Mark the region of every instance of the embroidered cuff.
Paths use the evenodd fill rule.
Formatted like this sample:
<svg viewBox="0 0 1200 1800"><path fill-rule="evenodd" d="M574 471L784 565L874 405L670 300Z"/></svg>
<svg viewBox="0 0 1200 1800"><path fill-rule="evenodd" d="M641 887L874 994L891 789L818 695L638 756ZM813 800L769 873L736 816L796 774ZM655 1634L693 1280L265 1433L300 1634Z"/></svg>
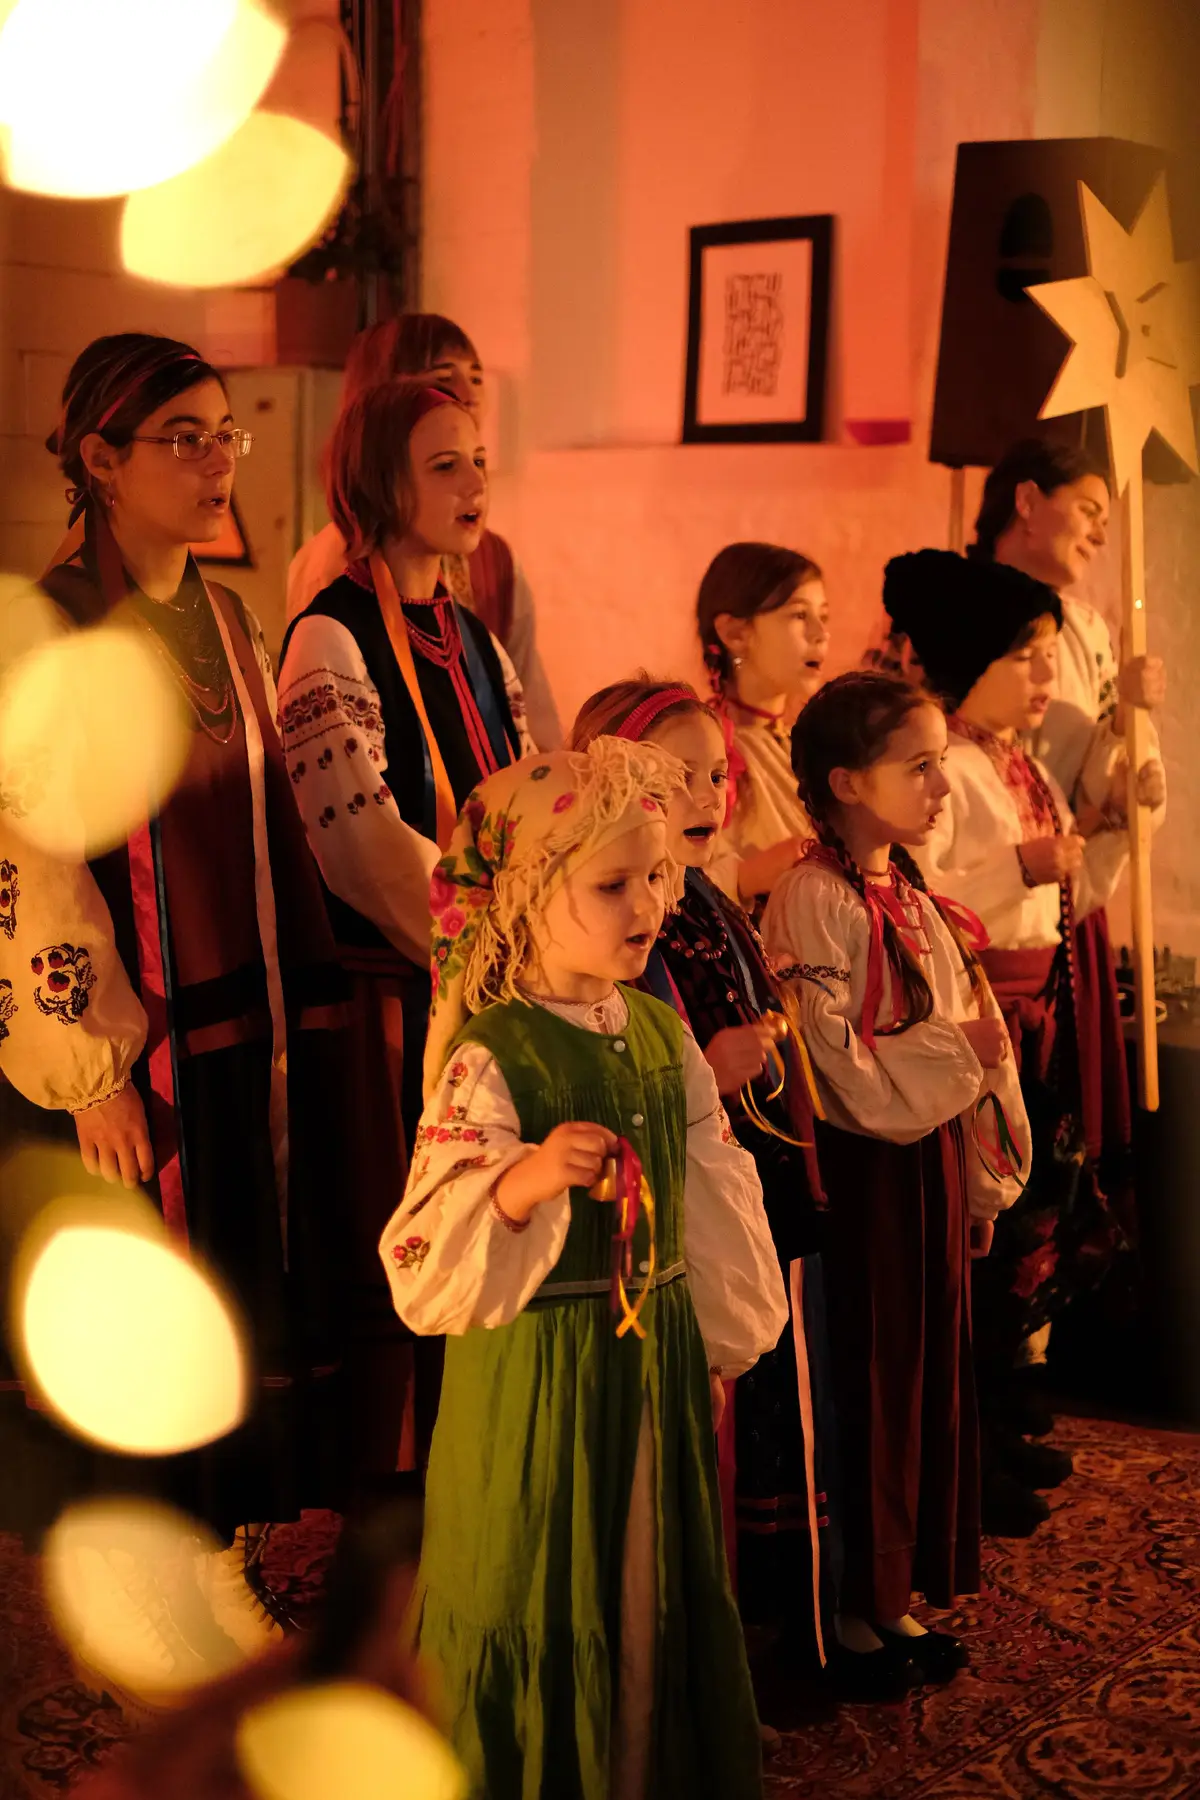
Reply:
<svg viewBox="0 0 1200 1800"><path fill-rule="evenodd" d="M76 1116L103 1105L123 1092L129 1084L130 1077L127 1075L98 1096L77 1106L73 1106L66 1108L72 1116Z"/></svg>
<svg viewBox="0 0 1200 1800"><path fill-rule="evenodd" d="M501 1206L498 1200L494 1187L490 1197L490 1206L494 1215L504 1226L507 1230L515 1234L519 1234L527 1230L531 1221L531 1215L522 1221L518 1221L510 1217Z"/></svg>

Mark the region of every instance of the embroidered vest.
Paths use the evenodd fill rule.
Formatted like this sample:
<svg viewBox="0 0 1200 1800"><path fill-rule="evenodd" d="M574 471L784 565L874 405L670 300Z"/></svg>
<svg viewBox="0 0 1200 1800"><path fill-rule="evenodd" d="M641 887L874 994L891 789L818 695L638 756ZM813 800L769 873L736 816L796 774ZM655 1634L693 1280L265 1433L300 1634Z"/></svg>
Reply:
<svg viewBox="0 0 1200 1800"><path fill-rule="evenodd" d="M281 655L281 667L299 620L312 616L326 616L341 624L355 640L379 698L385 742L385 763L380 772L393 794L404 822L431 839L436 839L436 820L430 816L423 777L424 753L421 726L393 652L375 594L345 574L322 591L289 625ZM482 774L470 744L448 672L418 655L415 660L421 692L459 808ZM502 670L487 627L460 604L456 615L465 640L469 637L491 685L514 762L520 756L519 740L506 693ZM331 893L327 900L338 944L383 949L390 948L378 929Z"/></svg>

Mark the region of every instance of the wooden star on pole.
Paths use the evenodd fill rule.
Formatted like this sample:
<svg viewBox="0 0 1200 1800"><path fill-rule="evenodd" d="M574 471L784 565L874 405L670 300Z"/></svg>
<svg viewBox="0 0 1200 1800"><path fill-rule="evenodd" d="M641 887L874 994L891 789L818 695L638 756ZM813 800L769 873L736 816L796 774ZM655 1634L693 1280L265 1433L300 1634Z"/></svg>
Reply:
<svg viewBox="0 0 1200 1800"><path fill-rule="evenodd" d="M1175 262L1165 177L1160 175L1128 232L1081 181L1079 193L1089 273L1085 276L1028 287L1027 292L1070 339L1071 346L1039 416L1049 418L1101 406L1105 409L1113 484L1122 508L1123 643L1126 656L1144 658L1147 649L1143 449L1155 431L1190 470L1200 472L1189 389L1200 383L1200 260ZM1147 1111L1158 1108L1155 965L1150 860L1150 813L1138 800L1138 775L1153 752L1147 712L1136 704L1125 707L1126 770L1130 852L1130 888L1140 1099Z"/></svg>
<svg viewBox="0 0 1200 1800"><path fill-rule="evenodd" d="M1071 340L1071 347L1039 415L1048 418L1100 406L1105 408L1114 486L1119 495L1141 470L1141 452L1154 430L1193 472L1200 472L1189 389L1200 382L1200 259L1175 262L1165 177L1160 174L1128 233L1082 181L1079 188L1089 272L1086 276L1029 286L1027 293Z"/></svg>

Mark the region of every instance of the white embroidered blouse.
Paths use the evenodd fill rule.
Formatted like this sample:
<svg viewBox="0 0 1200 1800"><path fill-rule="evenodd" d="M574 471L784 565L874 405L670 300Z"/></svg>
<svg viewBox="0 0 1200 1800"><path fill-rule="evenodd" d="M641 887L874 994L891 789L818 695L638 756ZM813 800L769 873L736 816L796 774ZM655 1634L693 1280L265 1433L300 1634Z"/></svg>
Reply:
<svg viewBox="0 0 1200 1800"><path fill-rule="evenodd" d="M1096 608L1065 595L1062 600L1063 628L1057 639L1055 693L1039 731L1031 738L1030 747L1074 805L1083 797L1103 810L1108 798L1114 772L1124 756L1124 740L1115 730L1118 670L1107 624ZM1159 757L1158 737L1151 721L1149 731L1152 757ZM1160 822L1164 808L1155 812L1155 824Z"/></svg>
<svg viewBox="0 0 1200 1800"><path fill-rule="evenodd" d="M533 1209L527 1229L514 1233L493 1210L492 1199L499 1177L536 1147L521 1140L515 1106L496 1060L482 1046L467 1044L455 1052L422 1116L412 1168L403 1201L382 1235L380 1250L399 1317L416 1333L460 1335L472 1327L494 1328L509 1323L521 1312L555 1267L565 1244L570 1218L569 1192ZM691 1036L684 1031L683 1069L688 1115L683 1247L689 1288L711 1366L729 1378L745 1371L778 1342L789 1312L753 1159L733 1139L711 1070ZM628 1018L628 1004L617 989L600 1007L547 1003L557 1015L595 1032L619 1033Z"/></svg>
<svg viewBox="0 0 1200 1800"><path fill-rule="evenodd" d="M284 752L309 840L329 889L376 926L396 949L418 965L427 965L430 952L429 880L440 857L438 845L405 822L381 771L385 763L384 730L379 697L355 638L343 625L325 615L304 617L293 631L279 683L281 734ZM531 752L519 683L504 649L493 638L524 755Z"/></svg>
<svg viewBox="0 0 1200 1800"><path fill-rule="evenodd" d="M1013 1203L1020 1192L1015 1180L995 1180L982 1163L971 1129L976 1102L990 1088L1000 1100L1028 1170L1031 1147L1026 1111L1011 1058L995 1070L984 1071L960 1025L981 1014L956 946L929 897L914 891L912 942L934 997L931 1018L896 1034L876 1034L873 1050L861 1038L870 933L866 904L843 877L831 870L803 861L781 878L767 904L761 930L779 979L788 981L799 1003L805 1038L829 1121L845 1130L908 1145L958 1116L962 1120L966 1155L968 1205L974 1217L990 1218ZM889 1026L895 1014L892 978L885 962L876 1028ZM984 1012L999 1019L999 1009L988 990Z"/></svg>
<svg viewBox="0 0 1200 1800"><path fill-rule="evenodd" d="M1059 944L1060 893L1056 883L1028 887L1015 848L1032 834L1019 809L1018 800L985 748L951 731L944 770L952 788L931 837L915 856L930 887L964 903L981 918L993 946L999 949L1047 948ZM1104 906L1112 896L1129 854L1127 832L1102 830L1087 840L1082 867L1073 885L1077 919ZM1050 770L1042 769L1065 833L1074 830L1073 816L1061 788Z"/></svg>

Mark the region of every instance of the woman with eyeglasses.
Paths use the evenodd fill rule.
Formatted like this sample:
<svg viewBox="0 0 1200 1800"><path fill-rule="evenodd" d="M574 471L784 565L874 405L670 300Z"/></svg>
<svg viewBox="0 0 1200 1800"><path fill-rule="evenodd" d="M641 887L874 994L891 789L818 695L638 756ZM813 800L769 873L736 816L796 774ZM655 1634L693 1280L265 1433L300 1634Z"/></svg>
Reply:
<svg viewBox="0 0 1200 1800"><path fill-rule="evenodd" d="M155 1490L202 1516L233 1546L219 1557L197 1557L196 1580L220 1629L248 1649L276 1632L256 1572L263 1522L297 1517L299 1506L338 1506L341 1467L337 1266L341 1113L338 1096L344 994L317 874L288 777L245 609L236 595L201 577L191 548L217 538L228 510L237 462L250 448L217 370L186 344L146 333L100 337L78 356L65 382L59 423L47 442L69 483L72 528L42 583L75 628L86 629L114 617L146 636L182 697L191 737L182 777L150 823L90 866L102 900L84 950L94 964L114 949L150 1020L145 1048L119 1080L97 1052L91 1081L75 1044L97 1026L84 1009L59 1029L59 1052L73 1079L59 1084L58 1106L72 1114L87 1169L152 1193L172 1231L213 1268L240 1305L251 1337L254 1382L247 1421L221 1443L150 1472ZM144 1614L172 1657L187 1607L162 1607L162 1595L145 1597ZM12 1016L7 1054L18 1060L30 1005ZM93 1483L100 1472L80 1451L73 1477ZM16 906L15 940L23 936L22 895ZM52 1447L59 1466L71 1459L60 1441ZM20 863L17 841L0 854Z"/></svg>

